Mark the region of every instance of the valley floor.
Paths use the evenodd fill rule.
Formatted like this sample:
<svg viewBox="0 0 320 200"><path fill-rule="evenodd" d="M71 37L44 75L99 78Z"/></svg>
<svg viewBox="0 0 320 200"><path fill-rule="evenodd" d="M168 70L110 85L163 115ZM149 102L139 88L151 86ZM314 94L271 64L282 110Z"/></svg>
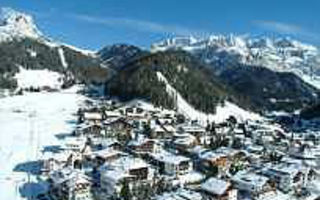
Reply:
<svg viewBox="0 0 320 200"><path fill-rule="evenodd" d="M43 147L58 144L57 134L65 134L70 133L74 129L76 117L74 114L80 105L84 103L85 97L76 93L79 88L78 86L70 89L59 92L49 93L27 93L21 96L17 96L7 97L0 99L0 128L1 126L0 136L0 199L5 200L15 200L27 198L29 194L33 192L32 190L42 190L41 186L33 184L26 184L28 180L32 181L35 177L29 178L25 171L32 167L32 162L41 159Z"/></svg>

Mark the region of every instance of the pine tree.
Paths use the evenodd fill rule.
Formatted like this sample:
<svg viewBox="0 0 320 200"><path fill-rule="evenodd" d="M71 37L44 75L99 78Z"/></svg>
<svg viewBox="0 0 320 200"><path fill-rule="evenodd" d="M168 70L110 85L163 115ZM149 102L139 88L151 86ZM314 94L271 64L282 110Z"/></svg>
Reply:
<svg viewBox="0 0 320 200"><path fill-rule="evenodd" d="M120 195L121 199L126 200L131 200L131 193L129 185L127 181L124 181L122 185L121 192L120 190Z"/></svg>

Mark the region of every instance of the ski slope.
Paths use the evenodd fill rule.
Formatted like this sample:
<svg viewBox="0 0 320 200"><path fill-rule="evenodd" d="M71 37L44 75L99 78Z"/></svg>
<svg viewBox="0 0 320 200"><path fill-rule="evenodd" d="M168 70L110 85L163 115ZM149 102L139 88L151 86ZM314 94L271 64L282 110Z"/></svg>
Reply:
<svg viewBox="0 0 320 200"><path fill-rule="evenodd" d="M176 91L174 87L172 87L164 76L161 72L157 72L157 77L158 79L166 84L166 89L168 94L172 97L176 97L177 103L177 108L178 112L184 115L190 119L193 120L198 120L202 125L206 124L208 120L218 122L216 123L222 122L228 118L232 115L234 116L241 121L243 121L249 119L254 120L258 120L262 117L257 114L247 111L232 103L227 101L224 105L220 105L218 106L215 114L207 114L195 109L192 105L191 105Z"/></svg>
<svg viewBox="0 0 320 200"><path fill-rule="evenodd" d="M62 66L66 69L67 67L68 69L68 62L67 64L63 49L60 47L59 46L58 51Z"/></svg>
<svg viewBox="0 0 320 200"><path fill-rule="evenodd" d="M22 197L19 191L23 188L24 183L28 180L26 173L12 171L17 165L29 161L34 161L41 158L41 152L42 148L48 145L54 145L60 143L54 135L62 133L69 133L74 129L76 117L75 114L79 106L83 104L85 97L75 92L80 88L78 86L73 88L59 92L49 93L26 93L22 96L13 96L0 99L0 127L1 125L0 137L0 200L14 200L27 199Z"/></svg>

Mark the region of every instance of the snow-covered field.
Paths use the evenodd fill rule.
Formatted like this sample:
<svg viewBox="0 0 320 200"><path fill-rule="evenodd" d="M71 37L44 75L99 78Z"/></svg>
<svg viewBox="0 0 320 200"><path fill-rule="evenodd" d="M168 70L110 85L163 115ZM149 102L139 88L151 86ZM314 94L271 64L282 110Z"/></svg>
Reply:
<svg viewBox="0 0 320 200"><path fill-rule="evenodd" d="M59 142L55 135L62 133L69 133L74 129L76 117L74 114L77 110L79 106L83 104L85 97L75 92L80 88L78 86L70 89L52 93L26 93L22 96L17 96L7 97L0 99L0 187L0 200L7 200L26 199L21 196L19 191L27 180L27 174L12 170L19 164L30 161L34 161L42 156L41 150L45 146L58 144Z"/></svg>
<svg viewBox="0 0 320 200"><path fill-rule="evenodd" d="M62 86L63 82L63 76L57 72L54 72L47 69L37 70L28 70L21 67L20 68L19 72L15 75L18 85L20 88L41 87L47 86L51 88L58 89Z"/></svg>

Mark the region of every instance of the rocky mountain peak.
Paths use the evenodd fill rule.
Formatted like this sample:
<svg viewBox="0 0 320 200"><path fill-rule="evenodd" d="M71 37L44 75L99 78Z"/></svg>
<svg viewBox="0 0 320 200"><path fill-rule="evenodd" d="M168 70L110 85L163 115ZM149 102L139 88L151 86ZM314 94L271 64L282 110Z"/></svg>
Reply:
<svg viewBox="0 0 320 200"><path fill-rule="evenodd" d="M4 41L16 38L23 38L27 37L32 38L38 38L42 35L35 24L32 17L31 16L21 12L15 10L10 8L1 8L0 11L0 41Z"/></svg>

